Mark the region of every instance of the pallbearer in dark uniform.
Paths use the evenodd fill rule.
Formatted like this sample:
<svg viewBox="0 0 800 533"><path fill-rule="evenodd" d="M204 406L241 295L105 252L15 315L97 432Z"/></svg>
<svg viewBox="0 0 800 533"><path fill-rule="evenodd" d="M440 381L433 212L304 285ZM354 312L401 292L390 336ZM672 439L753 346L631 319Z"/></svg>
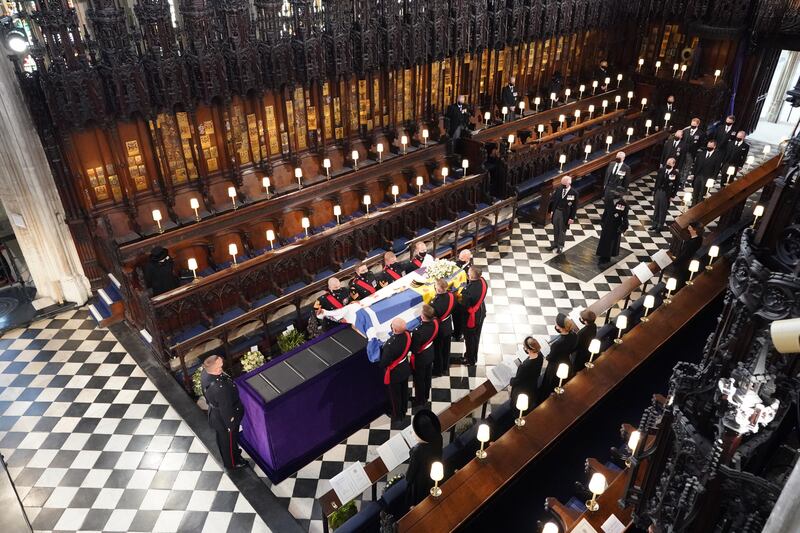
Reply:
<svg viewBox="0 0 800 533"><path fill-rule="evenodd" d="M208 423L215 430L217 442L225 469L237 469L249 465L242 457L238 443L240 423L244 415L244 408L240 400L236 384L229 376L223 373L223 358L212 354L203 361L203 370L201 374L201 384L204 396L208 405Z"/></svg>
<svg viewBox="0 0 800 533"><path fill-rule="evenodd" d="M570 356L577 345L577 335L574 331L574 324L571 319L561 312L556 316L556 324L555 328L559 336L550 346L550 351L546 359L548 364L547 365L539 392L537 402L540 403L549 397L558 383L556 372L560 363L570 363Z"/></svg>
<svg viewBox="0 0 800 533"><path fill-rule="evenodd" d="M601 266L610 262L610 258L619 255L621 236L629 228L628 216L629 212L629 208L624 198L619 198L609 209L605 209L603 214L600 238L596 250L596 254L599 258L598 262Z"/></svg>
<svg viewBox="0 0 800 533"><path fill-rule="evenodd" d="M579 319L583 326L577 333L577 345L573 354L570 374L574 375L585 368L585 363L589 361L590 356L589 347L590 342L597 336L596 313L588 309L583 309L580 313Z"/></svg>
<svg viewBox="0 0 800 533"><path fill-rule="evenodd" d="M439 331L434 342L434 353L433 376L438 377L448 373L451 348L451 339L453 328L453 312L457 305L456 295L449 289L447 281L443 279L437 279L435 285L436 295L433 299L430 304L434 311L439 324Z"/></svg>
<svg viewBox="0 0 800 533"><path fill-rule="evenodd" d="M658 170L654 188L654 212L652 222L651 230L656 231L661 231L664 226L671 199L677 195L680 184L680 179L678 167L675 158L669 158L664 166Z"/></svg>
<svg viewBox="0 0 800 533"><path fill-rule="evenodd" d="M433 307L425 303L422 308L419 325L412 331L412 353L411 358L415 395L413 405L418 406L424 405L429 401L435 353L434 343L440 331L440 325Z"/></svg>
<svg viewBox="0 0 800 533"><path fill-rule="evenodd" d="M422 264L427 254L427 247L425 242L420 241L415 244L413 254L407 271L412 271L422 267Z"/></svg>
<svg viewBox="0 0 800 533"><path fill-rule="evenodd" d="M409 508L418 504L428 496L430 490L433 486L433 482L430 477L431 465L437 461L441 461L443 444L441 432L441 425L437 416L431 411L427 409L422 409L413 416L412 427L419 443L410 450L408 467L405 475L406 481L405 503Z"/></svg>
<svg viewBox="0 0 800 533"><path fill-rule="evenodd" d="M468 282L461 293L461 299L465 312L465 319L463 327L464 342L466 346L464 360L468 366L474 366L477 362L479 344L482 327L486 312L485 300L488 290L488 283L481 277L482 271L473 265L468 272Z"/></svg>
<svg viewBox="0 0 800 533"><path fill-rule="evenodd" d="M367 297L375 293L377 289L377 282L374 275L368 269L366 265L359 261L355 268L356 275L350 280L350 294L351 300L359 300Z"/></svg>
<svg viewBox="0 0 800 533"><path fill-rule="evenodd" d="M384 287L394 281L399 279L407 273L414 269L404 262L399 262L393 252L386 252L384 255L384 266L383 271L379 279L379 284Z"/></svg>
<svg viewBox="0 0 800 533"><path fill-rule="evenodd" d="M686 144L684 152L684 159L681 170L683 179L683 183L686 183L686 177L690 174L694 164L694 160L699 150L703 149L706 145L706 135L700 126L700 119L695 117L691 121L691 125L683 130L684 132L683 136Z"/></svg>
<svg viewBox="0 0 800 533"><path fill-rule="evenodd" d="M463 334L462 327L464 319L463 306L457 301L452 315L453 321L453 340L460 342L463 338ZM471 251L467 249L459 251L458 259L456 261L457 266L466 273L473 264L473 255Z"/></svg>
<svg viewBox="0 0 800 533"><path fill-rule="evenodd" d="M716 148L716 141L710 138L707 142L707 150L698 152L696 156L692 172L690 176L693 180L693 205L697 204L704 198L706 191L706 182L710 179L716 179L720 172L725 155L721 151Z"/></svg>
<svg viewBox="0 0 800 533"><path fill-rule="evenodd" d="M576 217L578 200L578 194L571 186L572 179L569 175L561 178L561 184L554 188L550 201L549 210L552 214L552 220L554 235L550 251L561 253L565 244L566 232Z"/></svg>
<svg viewBox="0 0 800 533"><path fill-rule="evenodd" d="M750 145L746 141L746 135L745 131L739 131L736 136L736 139L728 144L726 165L735 167L735 174L731 177L731 181L740 173L742 168L746 163L749 153ZM723 175L724 184L727 184L727 173L725 168Z"/></svg>
<svg viewBox="0 0 800 533"><path fill-rule="evenodd" d="M384 385L386 385L390 400L392 422L403 422L408 406L409 393L408 388L408 379L411 374L410 358L412 343L412 336L406 329L406 322L400 318L394 318L391 323L392 334L382 347L379 364L384 373Z"/></svg>
<svg viewBox="0 0 800 533"><path fill-rule="evenodd" d="M680 170L682 160L683 160L685 148L685 142L683 138L683 130L677 130L664 144L659 162L661 166L665 165L667 160L673 157L676 161L676 167Z"/></svg>
<svg viewBox="0 0 800 533"><path fill-rule="evenodd" d="M515 77L511 76L507 85L502 88L501 95L501 104L508 108L507 118L510 120L516 119L515 112L519 99L519 95L515 83Z"/></svg>
<svg viewBox="0 0 800 533"><path fill-rule="evenodd" d="M608 165L604 180L604 190L603 194L604 202L604 206L607 210L613 204L616 199L622 197L627 193L630 180L631 168L624 162L626 155L622 150L616 154L615 161Z"/></svg>
<svg viewBox="0 0 800 533"><path fill-rule="evenodd" d="M457 102L449 105L444 116L448 119L448 127L447 132L450 138L454 140L460 138L466 128L467 128L469 120L469 111L465 103L465 95L458 95Z"/></svg>
<svg viewBox="0 0 800 533"><path fill-rule="evenodd" d="M522 414L527 414L534 406L534 401L537 395L539 379L543 365L543 358L540 353L541 347L539 343L535 338L529 336L524 339L522 349L529 356L519 366L515 375L510 381L511 390L510 397L512 412L515 408L518 395L525 393L531 401L529 403L529 409Z"/></svg>
<svg viewBox="0 0 800 533"><path fill-rule="evenodd" d="M322 311L332 311L340 309L349 303L349 290L341 286L341 281L337 278L330 278L328 281L328 289L325 294L319 297L315 303L314 307L318 316L324 315ZM327 317L323 319L323 329L328 330L337 325L338 322Z"/></svg>

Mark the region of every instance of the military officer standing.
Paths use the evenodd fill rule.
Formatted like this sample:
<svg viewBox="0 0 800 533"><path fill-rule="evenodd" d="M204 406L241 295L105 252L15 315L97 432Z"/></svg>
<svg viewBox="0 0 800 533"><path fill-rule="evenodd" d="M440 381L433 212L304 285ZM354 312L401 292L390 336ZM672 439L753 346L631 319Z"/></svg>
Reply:
<svg viewBox="0 0 800 533"><path fill-rule="evenodd" d="M440 278L436 280L435 287L436 295L430 303L433 308L440 325L440 330L434 342L434 354L433 376L438 377L448 373L451 350L451 342L453 330L454 312L457 307L456 296L449 288L446 280Z"/></svg>
<svg viewBox="0 0 800 533"><path fill-rule="evenodd" d="M474 266L469 268L468 275L468 282L462 292L462 302L465 320L463 327L463 331L465 346L464 362L469 366L475 366L477 362L479 344L482 327L486 312L485 299L488 289L488 283L481 277L482 271Z"/></svg>
<svg viewBox="0 0 800 533"><path fill-rule="evenodd" d="M553 242L550 250L561 254L565 243L566 233L569 225L573 223L577 213L578 193L570 187L572 180L570 176L564 176L561 181L561 185L557 186L553 191L550 202L549 211L552 212L552 218L554 234Z"/></svg>
<svg viewBox="0 0 800 533"><path fill-rule="evenodd" d="M682 172L683 182L686 183L686 177L691 171L694 165L694 160L699 150L703 149L706 144L706 134L700 127L700 119L695 117L691 121L690 127L684 128L683 138L686 144L684 154L684 159L682 167Z"/></svg>
<svg viewBox="0 0 800 533"><path fill-rule="evenodd" d="M413 406L421 406L427 403L429 399L432 379L432 371L435 355L434 343L440 331L440 325L433 307L425 303L422 308L419 325L412 332L412 353L411 358L415 396Z"/></svg>
<svg viewBox="0 0 800 533"><path fill-rule="evenodd" d="M392 421L397 424L402 423L407 412L409 394L408 387L408 379L411 375L410 358L412 343L412 337L406 328L406 322L399 317L392 320L391 327L392 334L382 347L379 363L380 367L384 372L384 381L390 400Z"/></svg>
<svg viewBox="0 0 800 533"><path fill-rule="evenodd" d="M515 112L519 99L518 91L515 85L515 77L511 76L509 79L509 83L502 89L501 96L501 105L507 107L508 112L507 117L510 121L516 118Z"/></svg>
<svg viewBox="0 0 800 533"><path fill-rule="evenodd" d="M624 161L626 156L625 152L621 151L616 154L615 161L608 165L604 181L604 190L603 195L606 211L612 206L616 199L624 196L627 192L630 180L631 169Z"/></svg>
<svg viewBox="0 0 800 533"><path fill-rule="evenodd" d="M223 373L223 359L216 355L212 355L203 360L203 370L201 374L201 383L204 396L208 405L208 423L215 430L217 442L225 469L238 469L249 465L242 457L238 443L240 423L244 415L244 408L240 400L236 384L227 374Z"/></svg>
<svg viewBox="0 0 800 533"><path fill-rule="evenodd" d="M684 154L686 144L683 138L683 130L678 130L665 142L660 159L660 165L663 166L669 158L674 158L676 161L676 168L680 169Z"/></svg>
<svg viewBox="0 0 800 533"><path fill-rule="evenodd" d="M670 158L666 160L666 165L659 169L656 179L654 189L654 211L651 229L653 231L661 231L665 224L667 212L669 208L670 199L674 198L678 191L680 183L679 173L675 158Z"/></svg>

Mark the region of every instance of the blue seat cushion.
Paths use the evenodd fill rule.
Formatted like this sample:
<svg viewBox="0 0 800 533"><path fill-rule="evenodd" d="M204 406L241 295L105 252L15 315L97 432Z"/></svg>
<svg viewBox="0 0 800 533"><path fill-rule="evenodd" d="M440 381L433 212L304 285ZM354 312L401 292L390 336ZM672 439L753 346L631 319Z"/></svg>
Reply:
<svg viewBox="0 0 800 533"><path fill-rule="evenodd" d="M408 238L404 236L401 236L394 239L392 243L392 251L395 253L401 252L407 246Z"/></svg>
<svg viewBox="0 0 800 533"><path fill-rule="evenodd" d="M448 244L442 245L436 248L435 252L435 256L438 258L442 256L447 254L452 253L453 249L452 243Z"/></svg>
<svg viewBox="0 0 800 533"><path fill-rule="evenodd" d="M457 243L458 247L461 248L464 246L473 242L473 237L472 233L467 235L462 235L459 239Z"/></svg>
<svg viewBox="0 0 800 533"><path fill-rule="evenodd" d="M557 169L553 169L541 174L533 177L518 184L516 188L519 197L524 197L532 194L546 182L556 176L558 173Z"/></svg>
<svg viewBox="0 0 800 533"><path fill-rule="evenodd" d="M344 269L353 266L359 262L360 260L357 258L351 258L342 263L342 264L341 268Z"/></svg>
<svg viewBox="0 0 800 533"><path fill-rule="evenodd" d="M420 227L416 232L416 236L420 236L429 233L431 230L429 228L425 227Z"/></svg>
<svg viewBox="0 0 800 533"><path fill-rule="evenodd" d="M208 276L216 272L215 271L212 267L209 266L198 273L198 276Z"/></svg>
<svg viewBox="0 0 800 533"><path fill-rule="evenodd" d="M372 257L386 253L386 250L385 250L381 248L376 248L367 253L367 257Z"/></svg>
<svg viewBox="0 0 800 533"><path fill-rule="evenodd" d="M446 225L451 223L453 221L447 220L439 220L436 225L436 229L440 228Z"/></svg>
<svg viewBox="0 0 800 533"><path fill-rule="evenodd" d="M460 211L458 214L458 218L463 218L469 216L471 213L467 211Z"/></svg>
<svg viewBox="0 0 800 533"><path fill-rule="evenodd" d="M273 294L269 294L256 300L252 303L251 308L256 308L266 304L278 298Z"/></svg>
<svg viewBox="0 0 800 533"><path fill-rule="evenodd" d="M314 280L316 281L327 278L328 277L333 275L334 273L333 271L329 269L324 269L326 270L321 271L316 274L315 273Z"/></svg>
<svg viewBox="0 0 800 533"><path fill-rule="evenodd" d="M299 290L306 286L306 282L299 281L289 285L289 286L284 289L283 293L286 294Z"/></svg>
<svg viewBox="0 0 800 533"><path fill-rule="evenodd" d="M235 308L230 309L219 315L217 315L213 318L213 322L215 326L222 324L242 315L245 311L238 307L233 307Z"/></svg>
<svg viewBox="0 0 800 533"><path fill-rule="evenodd" d="M207 331L208 328L200 324L196 324L177 333L172 337L172 345L177 344L183 342L204 332Z"/></svg>

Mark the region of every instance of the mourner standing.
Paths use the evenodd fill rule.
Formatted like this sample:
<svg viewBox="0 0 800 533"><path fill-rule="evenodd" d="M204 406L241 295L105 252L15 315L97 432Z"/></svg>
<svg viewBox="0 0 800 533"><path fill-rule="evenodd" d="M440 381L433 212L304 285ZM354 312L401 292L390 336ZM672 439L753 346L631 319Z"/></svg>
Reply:
<svg viewBox="0 0 800 533"><path fill-rule="evenodd" d="M735 167L735 174L730 179L732 180L739 174L746 163L750 148L750 144L746 140L746 135L745 131L739 131L734 141L728 143L728 149L726 165ZM723 184L727 184L727 168L723 174Z"/></svg>
<svg viewBox="0 0 800 533"><path fill-rule="evenodd" d="M677 164L675 158L668 158L666 162L665 166L661 167L657 172L654 188L654 211L650 230L655 231L661 231L664 227L671 199L677 195L680 185L680 178Z"/></svg>
<svg viewBox="0 0 800 533"><path fill-rule="evenodd" d="M600 238L596 250L596 254L599 258L598 263L601 267L608 264L611 258L619 255L621 236L629 227L628 217L629 213L629 208L627 203L624 198L620 197L612 204L611 209L605 209L603 214Z"/></svg>
<svg viewBox="0 0 800 533"><path fill-rule="evenodd" d="M436 377L448 374L451 349L451 341L453 329L453 313L457 306L456 296L455 293L449 290L448 282L441 278L436 280L435 285L436 296L432 300L430 305L434 309L436 317L439 322L439 331L434 342L434 353L433 376Z"/></svg>
<svg viewBox="0 0 800 533"><path fill-rule="evenodd" d="M716 179L721 169L722 164L724 161L724 154L716 148L716 140L710 139L707 142L707 150L699 152L696 157L690 177L693 179L693 205L697 205L704 198L706 191L706 183L708 179Z"/></svg>
<svg viewBox="0 0 800 533"><path fill-rule="evenodd" d="M407 412L409 395L408 384L408 379L411 375L410 358L412 343L412 336L406 329L406 322L399 317L392 320L391 325L392 334L381 348L379 364L384 373L384 384L387 388L390 400L392 421L397 424L402 423Z"/></svg>
<svg viewBox="0 0 800 533"><path fill-rule="evenodd" d="M561 184L554 189L550 200L549 210L552 214L552 219L554 235L550 252L561 253L565 244L566 234L569 227L574 221L577 213L578 195L576 191L571 187L572 178L568 175L561 178Z"/></svg>
<svg viewBox="0 0 800 533"><path fill-rule="evenodd" d="M507 117L510 121L516 118L515 112L519 99L519 95L515 83L515 76L511 76L507 85L502 88L501 95L501 105L507 107L508 112Z"/></svg>
<svg viewBox="0 0 800 533"><path fill-rule="evenodd" d="M475 366L477 362L479 344L482 327L486 312L485 300L488 290L488 284L482 277L482 271L473 265L468 272L468 281L461 294L465 320L463 327L464 342L466 346L464 360L468 366Z"/></svg>
<svg viewBox="0 0 800 533"><path fill-rule="evenodd" d="M556 373L559 364L565 363L570 364L570 356L577 345L577 334L573 331L574 327L574 323L569 317L562 313L557 313L555 329L559 336L550 346L550 351L546 358L547 364L538 395L537 404L548 398L558 384L558 380Z"/></svg>
<svg viewBox="0 0 800 533"><path fill-rule="evenodd" d="M405 475L406 483L405 502L409 508L418 504L428 496L430 490L433 486L433 482L430 477L431 465L437 461L441 461L443 444L440 421L434 413L428 409L422 409L413 416L412 423L412 428L419 442L410 450L409 455L408 467Z"/></svg>
<svg viewBox="0 0 800 533"><path fill-rule="evenodd" d="M434 343L440 331L440 325L433 307L425 303L422 308L419 324L412 332L411 362L415 395L413 405L418 406L424 405L429 401L435 353Z"/></svg>
<svg viewBox="0 0 800 533"><path fill-rule="evenodd" d="M677 130L664 144L659 162L661 166L665 165L667 160L673 157L676 161L676 168L680 169L684 157L685 147L686 144L683 138L683 130Z"/></svg>
<svg viewBox="0 0 800 533"><path fill-rule="evenodd" d="M529 357L521 362L514 377L510 381L511 390L510 398L512 409L516 406L517 397L521 394L525 394L530 398L529 409L522 414L527 414L534 406L534 401L537 395L539 379L543 365L543 358L541 355L541 347L539 343L535 338L529 336L524 339L522 349Z"/></svg>
<svg viewBox="0 0 800 533"><path fill-rule="evenodd" d="M606 210L610 207L616 199L625 195L628 189L630 178L630 167L624 161L626 156L625 152L621 151L616 154L615 161L610 164L607 169L604 180L604 189L603 196Z"/></svg>
<svg viewBox="0 0 800 533"><path fill-rule="evenodd" d="M682 169L682 183L687 184L687 177L691 172L694 165L694 160L699 150L703 149L706 144L706 135L700 126L700 119L695 117L691 120L690 127L684 128L683 138L685 143L684 158Z"/></svg>
<svg viewBox="0 0 800 533"><path fill-rule="evenodd" d="M224 466L228 469L238 469L249 465L241 456L241 450L238 444L240 424L244 416L244 408L240 400L236 384L228 375L223 372L223 358L216 355L210 355L203 362L203 370L201 374L201 385L208 407L208 423L215 430L217 443Z"/></svg>
<svg viewBox="0 0 800 533"><path fill-rule="evenodd" d="M724 121L718 124L714 132L713 137L717 144L718 149L723 152L727 152L729 142L735 140L737 133L735 126L735 117L731 115L726 117Z"/></svg>
<svg viewBox="0 0 800 533"><path fill-rule="evenodd" d="M445 114L448 121L448 134L453 141L461 137L468 125L469 119L469 111L465 103L465 95L458 95L457 102L449 105Z"/></svg>

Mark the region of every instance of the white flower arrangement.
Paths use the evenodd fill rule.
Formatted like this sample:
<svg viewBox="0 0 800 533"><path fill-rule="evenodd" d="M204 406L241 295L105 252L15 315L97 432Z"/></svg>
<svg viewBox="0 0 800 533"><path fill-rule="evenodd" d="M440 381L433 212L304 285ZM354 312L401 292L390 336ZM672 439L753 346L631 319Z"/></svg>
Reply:
<svg viewBox="0 0 800 533"><path fill-rule="evenodd" d="M256 350L255 351L251 350L246 353L242 356L241 361L242 367L245 372L249 372L265 364L265 357L260 351Z"/></svg>
<svg viewBox="0 0 800 533"><path fill-rule="evenodd" d="M448 279L458 271L459 267L455 262L444 259L436 259L431 265L427 267L426 274L430 282L440 278Z"/></svg>

